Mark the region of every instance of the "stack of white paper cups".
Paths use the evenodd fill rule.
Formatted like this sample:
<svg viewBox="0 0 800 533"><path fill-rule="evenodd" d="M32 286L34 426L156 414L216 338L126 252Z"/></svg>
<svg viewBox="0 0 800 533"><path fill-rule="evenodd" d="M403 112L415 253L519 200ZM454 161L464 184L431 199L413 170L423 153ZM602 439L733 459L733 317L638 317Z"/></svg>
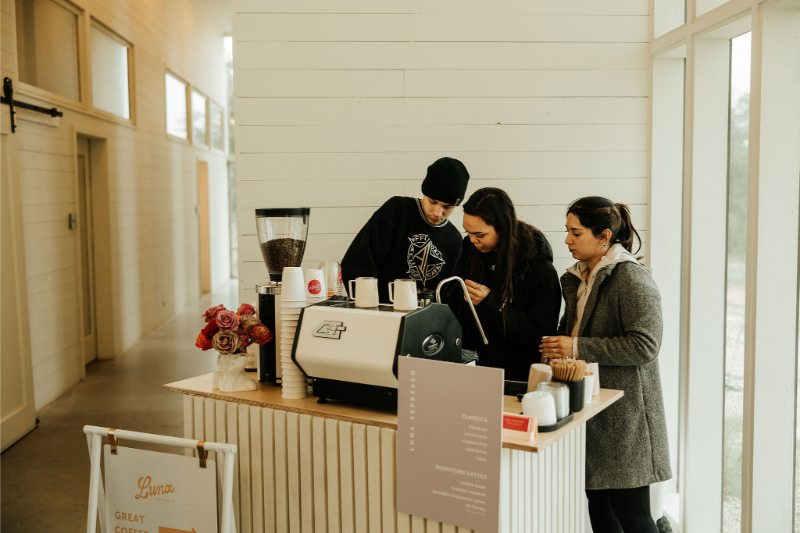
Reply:
<svg viewBox="0 0 800 533"><path fill-rule="evenodd" d="M304 276L305 292L305 296L306 302L310 305L327 300L326 282L324 274L322 269L307 269Z"/></svg>
<svg viewBox="0 0 800 533"><path fill-rule="evenodd" d="M307 377L294 363L291 357L293 344L301 310L307 306L305 295L306 291L302 269L298 267L286 267L283 272L281 296L281 322L280 359L282 378L282 397L288 399L298 399L305 398L308 394L308 384Z"/></svg>

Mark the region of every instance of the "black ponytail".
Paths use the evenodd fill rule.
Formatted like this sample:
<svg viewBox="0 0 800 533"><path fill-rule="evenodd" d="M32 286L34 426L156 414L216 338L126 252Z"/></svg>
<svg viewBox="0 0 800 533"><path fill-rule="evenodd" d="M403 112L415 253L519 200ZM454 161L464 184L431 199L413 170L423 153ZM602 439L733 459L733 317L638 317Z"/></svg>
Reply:
<svg viewBox="0 0 800 533"><path fill-rule="evenodd" d="M567 214L574 214L578 219L581 225L589 229L594 236L599 236L607 229L612 232L609 241L609 246L619 243L631 254L637 253L641 250L642 242L640 237L632 222L630 211L627 205L620 203L615 203L604 197L593 196L581 198L573 202L567 210ZM633 249L634 236L639 243L635 253ZM637 257L638 261L643 257Z"/></svg>

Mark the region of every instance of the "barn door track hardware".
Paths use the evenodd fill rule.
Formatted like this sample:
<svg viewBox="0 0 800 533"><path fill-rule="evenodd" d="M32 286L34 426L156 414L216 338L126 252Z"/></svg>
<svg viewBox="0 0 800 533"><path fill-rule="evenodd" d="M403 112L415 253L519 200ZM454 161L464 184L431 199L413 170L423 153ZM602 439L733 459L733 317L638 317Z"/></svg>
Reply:
<svg viewBox="0 0 800 533"><path fill-rule="evenodd" d="M11 126L12 133L15 133L17 127L15 117L16 112L15 107L29 110L49 115L53 117L60 117L64 114L55 108L46 108L14 100L13 95L14 91L12 81L9 77L5 77L3 81L3 95L0 99L0 103L9 105L10 110Z"/></svg>

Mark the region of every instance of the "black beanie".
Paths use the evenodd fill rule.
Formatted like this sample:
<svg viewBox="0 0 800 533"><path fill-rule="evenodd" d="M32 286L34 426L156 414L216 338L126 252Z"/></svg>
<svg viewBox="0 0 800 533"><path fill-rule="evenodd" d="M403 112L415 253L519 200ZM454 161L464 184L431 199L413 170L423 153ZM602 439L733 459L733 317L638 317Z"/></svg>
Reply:
<svg viewBox="0 0 800 533"><path fill-rule="evenodd" d="M465 166L458 160L449 157L445 157L436 161L428 167L426 176L422 184L422 191L424 195L432 199L452 205L459 205L464 198L469 180L469 174Z"/></svg>

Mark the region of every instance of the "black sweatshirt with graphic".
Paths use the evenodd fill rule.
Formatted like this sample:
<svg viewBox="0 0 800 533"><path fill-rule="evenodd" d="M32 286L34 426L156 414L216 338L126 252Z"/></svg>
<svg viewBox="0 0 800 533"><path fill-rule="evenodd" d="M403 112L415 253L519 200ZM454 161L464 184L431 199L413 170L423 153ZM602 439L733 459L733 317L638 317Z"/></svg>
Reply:
<svg viewBox="0 0 800 533"><path fill-rule="evenodd" d="M410 197L393 197L381 206L354 238L342 261L342 279L349 291L348 281L360 277L378 277L380 303L389 303L388 292L388 283L397 279L416 279L418 290L425 288L435 290L440 281L453 275L461 254L462 238L458 230L448 221L436 226L429 223L418 200Z"/></svg>

